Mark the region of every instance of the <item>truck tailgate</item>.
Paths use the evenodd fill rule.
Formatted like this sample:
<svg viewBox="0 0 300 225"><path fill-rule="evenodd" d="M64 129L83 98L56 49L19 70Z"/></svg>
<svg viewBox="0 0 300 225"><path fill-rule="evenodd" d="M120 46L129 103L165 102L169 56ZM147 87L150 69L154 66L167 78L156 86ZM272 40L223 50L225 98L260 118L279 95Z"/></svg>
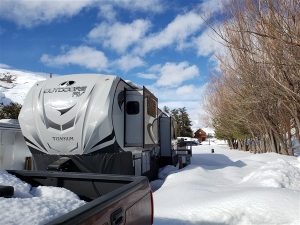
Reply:
<svg viewBox="0 0 300 225"><path fill-rule="evenodd" d="M53 186L66 188L78 195L83 200L87 201L86 204L66 214L55 219L47 224L84 224L117 225L121 224L136 225L148 225L152 224L153 214L151 192L149 183L146 177L123 176L117 175L109 175L85 173L74 173L31 171L7 171L33 186Z"/></svg>

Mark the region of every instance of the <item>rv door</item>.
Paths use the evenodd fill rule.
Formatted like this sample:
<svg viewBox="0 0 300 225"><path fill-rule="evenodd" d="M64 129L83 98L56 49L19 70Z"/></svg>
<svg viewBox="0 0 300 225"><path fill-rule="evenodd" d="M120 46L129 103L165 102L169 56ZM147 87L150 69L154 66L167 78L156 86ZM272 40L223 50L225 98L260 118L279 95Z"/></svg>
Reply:
<svg viewBox="0 0 300 225"><path fill-rule="evenodd" d="M125 99L125 130L124 128L125 132L124 138L125 136L125 141L124 143L125 147L143 147L143 113L144 115L143 108L143 96L142 91L136 90L126 90L125 93L126 94Z"/></svg>

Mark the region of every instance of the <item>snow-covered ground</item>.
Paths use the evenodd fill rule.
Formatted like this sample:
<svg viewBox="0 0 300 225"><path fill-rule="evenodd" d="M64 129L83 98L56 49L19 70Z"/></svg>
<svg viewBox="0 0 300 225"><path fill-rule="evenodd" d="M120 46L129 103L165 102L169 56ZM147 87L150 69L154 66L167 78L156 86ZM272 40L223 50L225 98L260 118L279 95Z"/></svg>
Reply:
<svg viewBox="0 0 300 225"><path fill-rule="evenodd" d="M22 104L24 100L26 95L31 87L38 81L45 80L49 74L45 74L39 73L34 74L30 72L16 70L8 69L4 69L0 68L0 103L2 103L5 105L9 104L12 102L16 102ZM1 80L6 77L4 76L10 76L14 79L12 83Z"/></svg>
<svg viewBox="0 0 300 225"><path fill-rule="evenodd" d="M83 205L85 202L79 199L79 197L72 192L64 188L43 186L33 187L5 171L0 171L0 185L13 186L15 191L13 198L6 198L0 197L0 225L27 225L44 224Z"/></svg>
<svg viewBox="0 0 300 225"><path fill-rule="evenodd" d="M163 169L160 173L161 180L157 180L151 183L153 187L156 191L154 193L155 225L183 225L201 224L206 225L229 224L249 225L250 224L262 224L266 225L281 224L300 224L300 161L295 157L279 155L274 153L260 154L253 154L241 151L231 150L224 144L211 142L212 144L205 143L202 145L193 147L192 164L180 170L170 166ZM215 151L214 155L210 152L213 147Z"/></svg>

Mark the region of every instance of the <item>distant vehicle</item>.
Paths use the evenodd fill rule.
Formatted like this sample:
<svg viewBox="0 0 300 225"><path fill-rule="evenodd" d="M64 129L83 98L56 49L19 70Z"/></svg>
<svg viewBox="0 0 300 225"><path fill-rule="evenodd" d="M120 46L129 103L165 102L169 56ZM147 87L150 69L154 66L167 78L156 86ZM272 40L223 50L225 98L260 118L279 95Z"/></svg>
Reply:
<svg viewBox="0 0 300 225"><path fill-rule="evenodd" d="M177 141L192 141L193 139L194 138L188 137L177 137Z"/></svg>
<svg viewBox="0 0 300 225"><path fill-rule="evenodd" d="M177 140L177 150L179 165L180 168L184 167L190 164L191 163L192 151L192 146L198 145L195 142L194 138L186 137L178 137Z"/></svg>
<svg viewBox="0 0 300 225"><path fill-rule="evenodd" d="M184 144L195 146L193 145L198 145L200 144L197 138L185 137L177 137L177 141L181 143L186 143Z"/></svg>

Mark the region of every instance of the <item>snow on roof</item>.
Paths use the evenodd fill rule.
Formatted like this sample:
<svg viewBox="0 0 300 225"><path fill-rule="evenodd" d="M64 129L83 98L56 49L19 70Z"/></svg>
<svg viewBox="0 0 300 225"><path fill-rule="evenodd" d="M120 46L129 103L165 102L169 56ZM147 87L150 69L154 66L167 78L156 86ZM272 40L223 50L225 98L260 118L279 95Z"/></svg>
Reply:
<svg viewBox="0 0 300 225"><path fill-rule="evenodd" d="M142 87L134 83L133 81L129 80L125 80L126 84L127 83L134 88L138 89L142 89Z"/></svg>
<svg viewBox="0 0 300 225"><path fill-rule="evenodd" d="M200 128L207 134L213 134L214 136L215 132L214 129L210 127L206 127L204 128Z"/></svg>

